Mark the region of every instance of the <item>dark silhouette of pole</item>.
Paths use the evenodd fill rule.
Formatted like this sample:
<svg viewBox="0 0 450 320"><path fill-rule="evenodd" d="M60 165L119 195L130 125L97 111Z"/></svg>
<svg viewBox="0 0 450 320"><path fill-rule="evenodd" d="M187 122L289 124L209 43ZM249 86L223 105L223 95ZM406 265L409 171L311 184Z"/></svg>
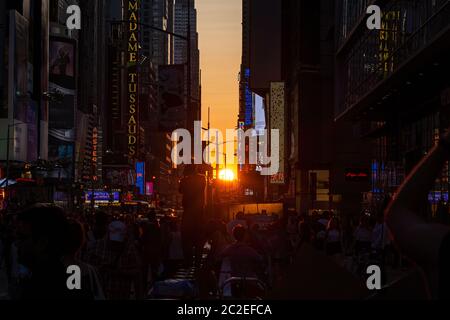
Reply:
<svg viewBox="0 0 450 320"><path fill-rule="evenodd" d="M187 13L188 17L187 22L187 35L186 39L187 43L187 100L188 98L187 108L189 125L188 128L192 128L191 131L191 135L193 132L193 121L196 120L194 115L192 111L192 99L191 95L192 91L191 80L191 0L187 0Z"/></svg>
<svg viewBox="0 0 450 320"><path fill-rule="evenodd" d="M10 165L10 125L8 124L7 128L6 155L6 183L5 187L6 197L7 206L9 206L9 189L8 191L9 185ZM13 119L14 121L14 116Z"/></svg>
<svg viewBox="0 0 450 320"><path fill-rule="evenodd" d="M219 148L219 142L218 138L219 134L217 130L216 133L216 138L215 136L216 142L216 179L219 180Z"/></svg>

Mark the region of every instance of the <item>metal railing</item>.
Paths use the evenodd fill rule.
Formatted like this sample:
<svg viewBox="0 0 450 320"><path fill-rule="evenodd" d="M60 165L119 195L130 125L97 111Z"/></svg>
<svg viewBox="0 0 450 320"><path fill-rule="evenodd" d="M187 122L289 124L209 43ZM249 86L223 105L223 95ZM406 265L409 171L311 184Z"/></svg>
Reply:
<svg viewBox="0 0 450 320"><path fill-rule="evenodd" d="M394 2L384 8L388 12L399 13L391 24L384 22L384 29L377 31L371 31L367 30L350 52L344 63L345 76L344 95L337 113L345 112L361 100L364 96L397 71L412 57L430 44L450 28L450 0L436 0L433 6L429 5L433 0L420 1ZM405 6L407 2L409 7Z"/></svg>
<svg viewBox="0 0 450 320"><path fill-rule="evenodd" d="M343 45L351 35L361 22L366 14L367 7L375 3L377 0L339 0L338 3L338 7L340 11L338 18L337 25L338 23L337 46L339 47Z"/></svg>

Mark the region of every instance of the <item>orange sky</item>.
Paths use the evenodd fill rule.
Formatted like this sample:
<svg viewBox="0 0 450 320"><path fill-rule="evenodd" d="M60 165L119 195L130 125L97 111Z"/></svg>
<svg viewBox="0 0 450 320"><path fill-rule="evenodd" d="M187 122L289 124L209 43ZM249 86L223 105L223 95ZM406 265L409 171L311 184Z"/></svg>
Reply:
<svg viewBox="0 0 450 320"><path fill-rule="evenodd" d="M241 29L242 9L242 0L196 0L200 54L200 65L202 73L202 119L205 128L207 124L207 114L208 106L211 106L211 126L221 130L225 134L226 129L232 129L236 127L239 107L239 95L238 76L241 60L242 33Z"/></svg>

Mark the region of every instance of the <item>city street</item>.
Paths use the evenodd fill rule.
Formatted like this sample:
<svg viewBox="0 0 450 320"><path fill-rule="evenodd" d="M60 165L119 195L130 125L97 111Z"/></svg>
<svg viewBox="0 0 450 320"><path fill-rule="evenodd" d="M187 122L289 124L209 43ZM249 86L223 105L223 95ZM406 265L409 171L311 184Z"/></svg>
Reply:
<svg viewBox="0 0 450 320"><path fill-rule="evenodd" d="M437 300L450 298L450 210L450 1L446 0L319 0L0 0L0 300L165 300L184 301ZM180 312L184 315L192 310L186 303Z"/></svg>

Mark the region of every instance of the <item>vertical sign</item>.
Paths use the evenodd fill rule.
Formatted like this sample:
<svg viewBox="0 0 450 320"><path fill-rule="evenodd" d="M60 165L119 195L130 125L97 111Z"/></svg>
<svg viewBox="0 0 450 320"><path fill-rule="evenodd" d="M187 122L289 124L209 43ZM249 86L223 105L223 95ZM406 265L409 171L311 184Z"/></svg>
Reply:
<svg viewBox="0 0 450 320"><path fill-rule="evenodd" d="M152 196L154 192L154 183L152 182L146 182L146 195L148 196Z"/></svg>
<svg viewBox="0 0 450 320"><path fill-rule="evenodd" d="M284 143L285 139L285 115L284 111L285 107L285 86L283 82L278 82L274 83L271 83L270 106L270 121L271 129L279 129L279 153L280 151L279 160L279 172L275 175L271 176L270 181L273 184L285 184L285 179L284 172L285 166L284 159L285 147Z"/></svg>
<svg viewBox="0 0 450 320"><path fill-rule="evenodd" d="M128 13L127 15L129 23L128 32L129 30L127 59L128 65L128 98L127 96L128 104L128 122L127 120L128 152L132 158L136 157L138 141L138 124L139 120L138 111L138 78L137 71L138 49L138 34L139 30L138 25L138 0L128 0Z"/></svg>
<svg viewBox="0 0 450 320"><path fill-rule="evenodd" d="M246 155L244 149L245 151L245 139L238 139L238 157L239 169L241 172L244 168L245 159ZM239 126L238 124L239 129L245 131L245 122L243 121L239 121ZM243 158L242 156L243 154Z"/></svg>
<svg viewBox="0 0 450 320"><path fill-rule="evenodd" d="M249 87L250 75L250 69L246 68L248 69L245 69L245 117L245 125L248 126L252 126L253 124L253 96L251 91Z"/></svg>
<svg viewBox="0 0 450 320"><path fill-rule="evenodd" d="M97 171L98 150L98 128L96 127L93 128L92 139L92 177L93 181L97 181L98 180Z"/></svg>
<svg viewBox="0 0 450 320"><path fill-rule="evenodd" d="M399 33L398 23L400 20L400 11L390 11L384 13L383 16L381 28L379 35L379 51L380 61L383 67L383 76L386 77L394 71L394 67L393 52L395 50L398 39L398 31Z"/></svg>
<svg viewBox="0 0 450 320"><path fill-rule="evenodd" d="M144 162L137 162L136 165L136 185L139 190L139 194L144 195L145 193L144 179L145 177L145 166Z"/></svg>

